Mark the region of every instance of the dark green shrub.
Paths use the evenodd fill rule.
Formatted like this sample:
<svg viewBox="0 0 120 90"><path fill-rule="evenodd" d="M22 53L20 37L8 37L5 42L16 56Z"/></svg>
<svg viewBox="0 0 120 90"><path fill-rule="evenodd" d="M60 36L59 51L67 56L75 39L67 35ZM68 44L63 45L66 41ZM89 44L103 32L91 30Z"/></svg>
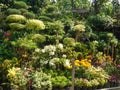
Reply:
<svg viewBox="0 0 120 90"><path fill-rule="evenodd" d="M22 9L18 9L20 10L22 14L26 12L28 12L28 10L23 8L20 8Z"/></svg>
<svg viewBox="0 0 120 90"><path fill-rule="evenodd" d="M31 19L35 18L35 14L32 12L26 12L22 14L26 17L26 18Z"/></svg>
<svg viewBox="0 0 120 90"><path fill-rule="evenodd" d="M103 29L107 28L112 27L115 20L111 17L107 15L102 14L104 15L97 14L99 15L94 16L90 16L88 19L89 23L90 21L91 26L95 27L96 28L100 28L101 29L102 28Z"/></svg>
<svg viewBox="0 0 120 90"><path fill-rule="evenodd" d="M15 14L21 14L21 11L17 9L14 9L10 8L9 9L8 8L6 12L8 15Z"/></svg>
<svg viewBox="0 0 120 90"><path fill-rule="evenodd" d="M14 3L14 7L18 9L22 8L27 9L28 9L28 8L27 4L23 1L17 1Z"/></svg>
<svg viewBox="0 0 120 90"><path fill-rule="evenodd" d="M57 7L53 5L48 5L45 9L47 10L44 10L48 13L52 13L57 11Z"/></svg>
<svg viewBox="0 0 120 90"><path fill-rule="evenodd" d="M40 16L37 18L43 21L52 21L52 19L46 16Z"/></svg>

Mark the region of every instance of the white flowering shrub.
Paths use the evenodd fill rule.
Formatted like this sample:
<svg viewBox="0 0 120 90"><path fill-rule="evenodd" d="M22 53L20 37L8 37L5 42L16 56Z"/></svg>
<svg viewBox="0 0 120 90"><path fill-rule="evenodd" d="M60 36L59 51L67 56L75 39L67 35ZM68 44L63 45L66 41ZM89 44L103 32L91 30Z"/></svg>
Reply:
<svg viewBox="0 0 120 90"><path fill-rule="evenodd" d="M32 76L32 80L33 84L32 86L33 86L35 90L37 89L38 90L47 90L45 89L49 90L52 90L52 84L50 80L51 76L50 76L46 74L41 71L40 72L36 71L35 71Z"/></svg>
<svg viewBox="0 0 120 90"><path fill-rule="evenodd" d="M49 53L49 55L54 55L56 50L56 47L53 45L47 45L49 46L45 46L43 50L42 48L42 52L45 53Z"/></svg>

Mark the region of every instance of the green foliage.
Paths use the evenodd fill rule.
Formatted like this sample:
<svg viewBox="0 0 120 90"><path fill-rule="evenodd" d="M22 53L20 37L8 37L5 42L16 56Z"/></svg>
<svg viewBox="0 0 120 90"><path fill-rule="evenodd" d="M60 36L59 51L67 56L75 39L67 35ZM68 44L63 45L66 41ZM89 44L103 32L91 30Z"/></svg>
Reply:
<svg viewBox="0 0 120 90"><path fill-rule="evenodd" d="M10 23L9 26L11 30L20 31L18 30L23 30L25 27L25 25L17 23Z"/></svg>
<svg viewBox="0 0 120 90"><path fill-rule="evenodd" d="M28 12L28 10L23 8L19 9L21 12L23 14L27 12Z"/></svg>
<svg viewBox="0 0 120 90"><path fill-rule="evenodd" d="M21 8L28 9L28 8L27 4L23 1L15 1L14 4L14 8L19 9Z"/></svg>
<svg viewBox="0 0 120 90"><path fill-rule="evenodd" d="M54 35L46 35L46 44L55 44L56 42L56 36Z"/></svg>
<svg viewBox="0 0 120 90"><path fill-rule="evenodd" d="M10 15L6 17L6 22L11 23L25 23L26 22L26 18L22 15L12 14L14 15Z"/></svg>
<svg viewBox="0 0 120 90"><path fill-rule="evenodd" d="M40 16L37 18L43 21L52 21L52 19L46 16Z"/></svg>
<svg viewBox="0 0 120 90"><path fill-rule="evenodd" d="M35 18L35 14L32 12L27 12L23 13L24 16L29 19L34 19Z"/></svg>
<svg viewBox="0 0 120 90"><path fill-rule="evenodd" d="M33 49L37 48L37 47L36 43L29 39L30 38L24 37L26 38L20 38L17 40L16 41L12 41L11 44L14 46L23 47L27 49Z"/></svg>
<svg viewBox="0 0 120 90"><path fill-rule="evenodd" d="M63 43L67 46L75 46L75 40L72 38L67 37L63 39Z"/></svg>
<svg viewBox="0 0 120 90"><path fill-rule="evenodd" d="M58 9L57 8L55 5L48 5L45 9L46 12L49 13L56 13Z"/></svg>
<svg viewBox="0 0 120 90"><path fill-rule="evenodd" d="M47 89L48 90L52 90L52 84L50 80L51 76L50 76L46 74L41 71L37 72L39 71L35 71L32 76L33 85L34 89L44 89L42 90Z"/></svg>
<svg viewBox="0 0 120 90"><path fill-rule="evenodd" d="M45 29L45 25L44 24L41 20L33 19L29 19L28 21L27 19L26 28L27 30L36 31L42 30Z"/></svg>
<svg viewBox="0 0 120 90"><path fill-rule="evenodd" d="M45 42L46 39L44 35L39 34L35 34L31 36L33 41L39 44Z"/></svg>
<svg viewBox="0 0 120 90"><path fill-rule="evenodd" d="M52 22L48 22L44 25L46 25L46 29L49 35L50 33L51 35L54 34L60 34L58 33L64 34L64 30L63 32L64 27L63 23L60 21L56 21Z"/></svg>
<svg viewBox="0 0 120 90"><path fill-rule="evenodd" d="M9 8L8 8L6 12L8 15L15 14L19 14L17 15L21 14L21 11L17 9Z"/></svg>
<svg viewBox="0 0 120 90"><path fill-rule="evenodd" d="M98 28L102 28L106 29L104 28L112 27L113 26L114 20L113 18L107 15L101 15L99 14L95 16L90 16L88 19L88 20L91 24L92 25L94 26L92 27Z"/></svg>
<svg viewBox="0 0 120 90"><path fill-rule="evenodd" d="M54 87L56 87L63 88L63 87L71 85L71 81L64 76L54 76L56 77L52 77L51 80L52 83Z"/></svg>

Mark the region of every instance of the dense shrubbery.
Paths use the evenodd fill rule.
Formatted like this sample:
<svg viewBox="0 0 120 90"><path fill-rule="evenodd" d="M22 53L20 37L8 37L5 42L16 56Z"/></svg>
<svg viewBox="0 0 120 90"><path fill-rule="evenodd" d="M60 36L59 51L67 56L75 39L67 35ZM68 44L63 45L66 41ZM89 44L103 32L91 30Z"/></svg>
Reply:
<svg viewBox="0 0 120 90"><path fill-rule="evenodd" d="M84 10L78 13L72 13L68 10L71 9L69 1L59 1L55 2L55 0L51 1L43 0L44 1L38 0L31 0L28 2L25 0L19 1L15 1L12 7L12 2L8 0L9 3L2 1L3 4L0 4L0 65L0 87L2 86L6 90L14 89L17 90L19 89L24 90L31 90L35 89L36 90L40 89L45 90L56 90L59 88L60 90L65 89L70 89L72 82L72 72L73 64L74 62L75 76L75 90L79 88L85 90L84 88L91 89L89 88L95 89L101 87L106 87L108 84L110 88L115 84L117 85L120 81L120 54L119 56L120 50L120 44L119 39L113 31L115 27L119 28L119 20L114 19L112 18L117 18L115 14L111 15L106 15L104 9L106 8L101 8L93 14L93 10L97 10L96 8L91 6L87 0L83 2L82 0L80 6L79 1L75 1L75 7L78 7L82 9L87 9L87 10L91 9L91 12L83 12ZM100 6L104 6L106 2L103 3L99 1L97 2L101 4Z"/></svg>

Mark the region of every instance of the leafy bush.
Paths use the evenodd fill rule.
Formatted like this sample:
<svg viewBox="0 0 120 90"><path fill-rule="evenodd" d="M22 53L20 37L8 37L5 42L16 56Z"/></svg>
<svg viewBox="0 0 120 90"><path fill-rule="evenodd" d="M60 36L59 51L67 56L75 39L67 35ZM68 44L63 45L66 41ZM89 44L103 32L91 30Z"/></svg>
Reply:
<svg viewBox="0 0 120 90"><path fill-rule="evenodd" d="M38 31L44 29L45 29L45 25L44 24L41 20L33 19L29 19L26 24L26 29L29 30L34 31Z"/></svg>
<svg viewBox="0 0 120 90"><path fill-rule="evenodd" d="M41 71L40 72L36 71L35 71L32 76L32 80L33 84L32 86L36 89L38 90L38 89L42 90L40 89L47 90L45 89L49 90L52 90L52 84L50 80L51 77L50 76L46 74Z"/></svg>
<svg viewBox="0 0 120 90"><path fill-rule="evenodd" d="M27 49L33 49L37 48L37 47L36 43L29 39L30 38L25 37L23 38L19 38L18 40L14 41L11 42L13 46L23 47Z"/></svg>
<svg viewBox="0 0 120 90"><path fill-rule="evenodd" d="M92 26L93 24L93 27L97 28L101 27L99 28L107 28L113 26L113 24L115 20L111 17L107 15L101 15L99 14L95 16L90 16L88 19L88 20L91 24Z"/></svg>
<svg viewBox="0 0 120 90"><path fill-rule="evenodd" d="M14 9L10 8L9 9L8 8L6 12L8 15L15 14L21 14L21 11L17 9Z"/></svg>
<svg viewBox="0 0 120 90"><path fill-rule="evenodd" d="M75 40L72 38L67 37L63 39L63 43L67 46L75 46Z"/></svg>
<svg viewBox="0 0 120 90"><path fill-rule="evenodd" d="M32 12L26 12L22 14L26 17L26 18L31 19L35 18L35 14Z"/></svg>
<svg viewBox="0 0 120 90"><path fill-rule="evenodd" d="M64 30L64 26L62 22L60 21L56 21L52 22L48 22L44 25L46 25L46 29L49 35L50 34L55 34L60 32L58 31L62 31L62 33L64 33L63 28Z"/></svg>
<svg viewBox="0 0 120 90"><path fill-rule="evenodd" d="M11 30L23 30L25 27L25 25L17 23L10 23L9 26Z"/></svg>
<svg viewBox="0 0 120 90"><path fill-rule="evenodd" d="M36 34L32 35L32 40L37 43L43 43L46 39L44 35L39 34Z"/></svg>
<svg viewBox="0 0 120 90"><path fill-rule="evenodd" d="M28 12L28 10L23 8L20 8L22 9L18 9L20 10L22 14Z"/></svg>
<svg viewBox="0 0 120 90"><path fill-rule="evenodd" d="M14 3L14 7L18 9L22 8L27 9L28 9L28 8L27 4L23 1L17 1Z"/></svg>
<svg viewBox="0 0 120 90"><path fill-rule="evenodd" d="M25 23L26 22L26 18L22 15L12 14L14 15L11 15L7 16L6 21L6 22L11 23Z"/></svg>
<svg viewBox="0 0 120 90"><path fill-rule="evenodd" d="M38 19L45 21L52 21L52 19L46 16L39 16Z"/></svg>
<svg viewBox="0 0 120 90"><path fill-rule="evenodd" d="M63 87L71 85L71 83L69 79L68 79L64 76L57 76L52 78L51 79L51 80L53 87L63 88Z"/></svg>

